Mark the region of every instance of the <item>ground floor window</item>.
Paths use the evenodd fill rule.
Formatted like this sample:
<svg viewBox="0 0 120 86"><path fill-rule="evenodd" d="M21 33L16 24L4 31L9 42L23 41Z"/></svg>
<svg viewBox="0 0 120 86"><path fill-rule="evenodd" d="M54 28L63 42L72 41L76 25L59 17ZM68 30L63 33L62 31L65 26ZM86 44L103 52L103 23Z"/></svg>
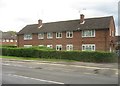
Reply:
<svg viewBox="0 0 120 86"><path fill-rule="evenodd" d="M66 50L68 51L72 51L73 49L73 45L72 44L68 44L67 46L66 44Z"/></svg>
<svg viewBox="0 0 120 86"><path fill-rule="evenodd" d="M47 45L48 48L53 48L53 45Z"/></svg>
<svg viewBox="0 0 120 86"><path fill-rule="evenodd" d="M38 45L39 47L43 47L45 45Z"/></svg>
<svg viewBox="0 0 120 86"><path fill-rule="evenodd" d="M56 49L57 51L61 51L62 49L62 45L56 45Z"/></svg>
<svg viewBox="0 0 120 86"><path fill-rule="evenodd" d="M24 45L25 49L26 48L32 47L32 45Z"/></svg>
<svg viewBox="0 0 120 86"><path fill-rule="evenodd" d="M82 51L95 51L95 44L82 44Z"/></svg>

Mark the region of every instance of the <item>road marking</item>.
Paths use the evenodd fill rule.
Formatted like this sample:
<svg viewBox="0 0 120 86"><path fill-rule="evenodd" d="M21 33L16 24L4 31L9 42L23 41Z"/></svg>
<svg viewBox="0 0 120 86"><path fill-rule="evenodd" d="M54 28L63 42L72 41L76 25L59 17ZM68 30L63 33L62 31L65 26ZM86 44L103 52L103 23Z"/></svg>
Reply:
<svg viewBox="0 0 120 86"><path fill-rule="evenodd" d="M10 76L18 77L23 78L35 80L45 82L57 84L63 84L65 83L53 81L42 79L34 78L23 76L18 75L8 74Z"/></svg>

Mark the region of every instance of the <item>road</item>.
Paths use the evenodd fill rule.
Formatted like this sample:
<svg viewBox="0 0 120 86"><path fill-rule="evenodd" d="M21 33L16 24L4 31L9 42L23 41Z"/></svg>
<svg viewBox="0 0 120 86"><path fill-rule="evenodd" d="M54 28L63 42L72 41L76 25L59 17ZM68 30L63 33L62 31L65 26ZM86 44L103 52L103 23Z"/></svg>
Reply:
<svg viewBox="0 0 120 86"><path fill-rule="evenodd" d="M2 83L5 84L117 84L118 82L118 77L116 76L111 76L99 74L96 74L92 73L92 70L94 69L74 68L76 67L65 66L53 65L47 64L43 64L41 63L37 64L22 62L16 63L18 62L3 62L2 65ZM85 72L88 71L90 72Z"/></svg>

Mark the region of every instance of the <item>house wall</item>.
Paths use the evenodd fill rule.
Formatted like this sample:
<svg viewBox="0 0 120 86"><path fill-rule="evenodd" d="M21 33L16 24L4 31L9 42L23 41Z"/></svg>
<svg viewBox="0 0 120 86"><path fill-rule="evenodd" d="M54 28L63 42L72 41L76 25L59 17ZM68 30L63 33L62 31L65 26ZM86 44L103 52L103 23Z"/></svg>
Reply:
<svg viewBox="0 0 120 86"><path fill-rule="evenodd" d="M112 18L110 22L110 26L108 27L110 27L109 31L111 34L109 37L110 47L113 49L111 50L115 50L115 42L116 40L115 35L116 29L115 31L115 26L113 18ZM112 32L113 32L113 33L112 34Z"/></svg>
<svg viewBox="0 0 120 86"><path fill-rule="evenodd" d="M73 44L73 49L76 50L82 50L82 44L95 44L96 46L96 50L101 51L109 51L110 42L109 39L110 41L109 36L109 30L107 29L99 29L101 30L96 30L95 37L86 37L82 38L82 31L77 31L73 33L73 38L66 38L66 32L62 32L62 38L57 39L56 37L56 33L54 31L53 38L51 39L47 39L47 33L44 34L44 39L38 39L38 35L37 34L33 34L33 36L32 40L24 40L24 35L18 35L18 47L23 47L25 45L30 45L35 46L42 45L46 46L52 44L54 49L55 48L57 47L55 46L61 44L62 46L62 50L66 50L66 45L69 44Z"/></svg>
<svg viewBox="0 0 120 86"><path fill-rule="evenodd" d="M6 42L0 42L0 45L8 45L17 46L17 41L15 40L14 39L12 43L11 41L10 43L10 39L6 39L9 40L9 42L4 41Z"/></svg>

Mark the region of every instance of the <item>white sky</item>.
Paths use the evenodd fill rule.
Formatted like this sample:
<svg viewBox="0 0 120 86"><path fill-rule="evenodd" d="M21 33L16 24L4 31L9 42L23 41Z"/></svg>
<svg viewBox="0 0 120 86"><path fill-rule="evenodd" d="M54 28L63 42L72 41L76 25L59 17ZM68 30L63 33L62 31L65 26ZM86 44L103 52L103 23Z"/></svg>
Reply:
<svg viewBox="0 0 120 86"><path fill-rule="evenodd" d="M44 23L45 22L50 22L61 21L70 20L79 19L79 17L80 13L84 13L85 17L88 18L96 17L109 16L113 16L115 20L116 26L117 29L118 27L118 1L120 0L0 0L0 30L5 31L19 31L24 27L29 24L33 24L37 23L38 19L42 19ZM83 10L84 9L86 10Z"/></svg>

